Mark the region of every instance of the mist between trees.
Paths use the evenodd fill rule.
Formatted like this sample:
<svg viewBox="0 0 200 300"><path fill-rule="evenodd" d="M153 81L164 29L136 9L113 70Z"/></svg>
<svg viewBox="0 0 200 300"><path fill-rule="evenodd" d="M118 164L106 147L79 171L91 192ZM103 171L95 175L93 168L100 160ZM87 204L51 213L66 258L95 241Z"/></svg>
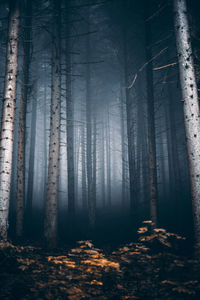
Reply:
<svg viewBox="0 0 200 300"><path fill-rule="evenodd" d="M185 0L164 1L158 0L145 1L117 0L98 1L60 0L10 1L2 0L0 4L0 61L1 75L0 79L1 113L0 168L0 236L4 242L9 237L14 238L43 239L48 246L55 247L58 241L98 236L103 239L124 240L134 236L139 224L146 219L152 220L154 227L163 226L168 229L194 238L195 242L200 242L200 127L198 95L200 81L199 70L199 41L198 37L200 26L196 11L200 8L198 1L189 1L187 8Z"/></svg>

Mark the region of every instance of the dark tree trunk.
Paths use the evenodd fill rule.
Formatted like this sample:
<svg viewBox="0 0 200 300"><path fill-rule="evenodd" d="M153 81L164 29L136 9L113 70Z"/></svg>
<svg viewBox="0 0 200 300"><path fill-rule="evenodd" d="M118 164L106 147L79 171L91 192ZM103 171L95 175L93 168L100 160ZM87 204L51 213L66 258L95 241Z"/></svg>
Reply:
<svg viewBox="0 0 200 300"><path fill-rule="evenodd" d="M128 150L128 160L129 172L130 194L130 210L132 221L134 222L136 221L137 211L137 203L135 195L136 195L135 184L135 175L136 177L135 170L135 155L134 134L134 130L133 109L133 102L130 96L130 89L126 87L128 87L128 59L127 38L127 30L126 26L124 26L123 33L123 52L124 72L125 92L126 108L127 128Z"/></svg>
<svg viewBox="0 0 200 300"><path fill-rule="evenodd" d="M31 19L32 13L32 1L25 1L25 18L23 36L23 47L24 51L23 64L22 85L20 103L19 124L18 147L18 156L17 179L17 188L16 211L16 236L22 236L23 232L24 209L25 207L25 140L26 118L26 112L27 100L29 88L29 69L30 65L31 45L31 35L32 17Z"/></svg>
<svg viewBox="0 0 200 300"><path fill-rule="evenodd" d="M66 53L66 108L66 116L67 120L66 124L67 128L67 157L68 179L68 211L70 222L73 220L75 213L75 187L74 164L74 122L73 118L74 114L74 107L72 99L71 82L71 67L70 46L69 37L70 33L69 24L69 2L66 6L67 12L67 18L68 24L67 24L65 49Z"/></svg>
<svg viewBox="0 0 200 300"><path fill-rule="evenodd" d="M97 133L96 122L96 118L94 118L93 123L93 196L94 208L96 211L96 161L97 157L96 153L97 149L96 150L97 146Z"/></svg>
<svg viewBox="0 0 200 300"><path fill-rule="evenodd" d="M110 116L109 107L108 105L107 112L107 116L106 133L106 157L107 175L107 205L110 210L111 208L111 165L110 148Z"/></svg>
<svg viewBox="0 0 200 300"><path fill-rule="evenodd" d="M103 121L101 129L101 145L102 143L101 152L101 184L102 200L102 205L103 209L105 209L106 203L106 199L105 182L105 128L104 121Z"/></svg>
<svg viewBox="0 0 200 300"><path fill-rule="evenodd" d="M149 184L150 192L149 190L150 202L150 217L155 226L157 226L158 220L158 207L157 184L157 178L156 155L156 150L155 129L154 106L154 94L152 64L151 60L152 56L150 45L151 45L151 28L149 23L145 22L145 39L146 61L148 62L146 75L147 85L147 107L148 129L148 136L149 158ZM148 8L148 4L146 4L146 12L145 19L147 18Z"/></svg>
<svg viewBox="0 0 200 300"><path fill-rule="evenodd" d="M93 181L92 174L93 176L92 167L92 125L91 110L92 112L91 105L91 68L89 62L86 66L86 112L87 134L87 172L88 194L88 204L89 224L91 229L94 229L95 225L96 217L95 207L93 199ZM88 34L86 44L87 58L88 62L91 54L91 46L90 37ZM90 14L87 19L90 20ZM88 30L87 30L89 33L89 23L88 26Z"/></svg>
<svg viewBox="0 0 200 300"><path fill-rule="evenodd" d="M82 127L81 132L82 130L81 139L81 149L82 167L82 202L83 210L86 211L87 209L87 190L86 173L86 136L85 131L86 133L85 126L83 123Z"/></svg>
<svg viewBox="0 0 200 300"><path fill-rule="evenodd" d="M122 160L122 204L123 208L125 206L126 198L126 177L127 179L126 170L126 157L125 136L125 116L124 101L123 92L122 83L121 81L120 92L120 112L121 130L121 142Z"/></svg>
<svg viewBox="0 0 200 300"><path fill-rule="evenodd" d="M32 206L33 196L34 176L35 156L35 151L36 131L37 111L37 97L33 97L32 100L31 124L30 141L29 163L28 172L27 194L25 213L25 218L26 228L29 232L30 227L32 223ZM35 91L36 87L34 87ZM36 85L37 87L37 82Z"/></svg>
<svg viewBox="0 0 200 300"><path fill-rule="evenodd" d="M57 0L53 0L54 15L53 24L52 49L52 84L51 105L50 128L49 156L48 161L48 175L46 197L45 210L44 234L47 245L52 248L56 246L57 240L58 213L59 177L59 165L60 143L60 119L61 81L60 58L61 52L60 35L61 3Z"/></svg>

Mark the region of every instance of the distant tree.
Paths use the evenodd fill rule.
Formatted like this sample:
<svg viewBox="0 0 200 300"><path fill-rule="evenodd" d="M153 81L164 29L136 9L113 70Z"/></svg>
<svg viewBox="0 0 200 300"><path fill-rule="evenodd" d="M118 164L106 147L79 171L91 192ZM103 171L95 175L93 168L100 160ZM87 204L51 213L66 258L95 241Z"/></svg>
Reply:
<svg viewBox="0 0 200 300"><path fill-rule="evenodd" d="M82 202L83 210L86 211L87 207L87 187L86 164L86 135L85 124L83 123L81 130L81 151L82 169Z"/></svg>
<svg viewBox="0 0 200 300"><path fill-rule="evenodd" d="M24 23L23 36L23 48L24 52L23 61L23 71L22 75L21 96L20 103L19 124L18 147L18 156L17 177L17 187L16 210L16 236L22 236L23 230L24 209L25 205L25 139L26 117L26 109L27 101L29 86L29 72L31 49L31 41L32 11L32 0L28 0L30 1L25 1L24 10L24 20L23 25Z"/></svg>
<svg viewBox="0 0 200 300"><path fill-rule="evenodd" d="M87 144L86 148L87 154L87 173L88 195L88 207L89 225L91 229L94 229L96 220L96 214L95 205L93 197L93 180L92 159L92 105L91 100L92 102L91 95L91 67L89 61L91 53L91 45L90 36L89 34L87 35L86 42L86 58L88 62L86 66L86 124L87 124L86 128ZM90 9L89 7L88 16L88 23L89 22L90 22ZM90 28L89 23L88 24L87 29L88 34L89 32L90 32Z"/></svg>
<svg viewBox="0 0 200 300"><path fill-rule="evenodd" d="M124 103L123 90L122 83L121 81L120 88L120 119L121 125L121 143L122 161L122 203L123 207L126 201L126 176L127 178L126 171L126 150L125 143L126 139L125 132L125 114Z"/></svg>
<svg viewBox="0 0 200 300"><path fill-rule="evenodd" d="M175 15L174 17L176 37L177 53L178 54L180 78L183 101L184 119L186 136L187 140L187 146L189 165L190 179L193 210L194 220L194 226L196 241L200 243L200 116L197 86L196 82L192 51L188 20L187 13L186 0L174 0L174 11Z"/></svg>
<svg viewBox="0 0 200 300"><path fill-rule="evenodd" d="M17 81L18 59L18 51L19 29L19 15L20 17L19 1L10 0L10 5L9 17L8 34L7 49L6 64L6 68L4 90L4 95L3 112L1 132L0 141L0 238L5 240L7 239L8 221L10 190L12 167L13 139L15 113L16 87Z"/></svg>
<svg viewBox="0 0 200 300"><path fill-rule="evenodd" d="M104 118L102 118L101 135L101 190L102 206L105 210L106 201L106 197L105 184L105 129Z"/></svg>
<svg viewBox="0 0 200 300"><path fill-rule="evenodd" d="M46 194L45 211L44 234L46 242L49 247L55 247L57 240L58 206L58 190L59 182L58 178L59 174L59 163L60 141L60 127L61 87L61 73L60 64L61 42L60 36L61 22L61 14L60 1L56 0L53 0L53 5L54 17L53 21L52 44L52 55L51 94L51 101L50 124L50 136L49 147L48 170L47 189Z"/></svg>
<svg viewBox="0 0 200 300"><path fill-rule="evenodd" d="M66 27L66 40L65 44L66 50L65 48L66 54L65 58L66 62L66 113L67 119L66 123L67 141L67 157L68 179L68 210L70 221L70 222L73 220L75 212L75 183L74 160L74 119L73 121L74 111L73 113L74 107L72 98L71 85L71 72L72 66L71 68L70 46L69 40L70 30L70 24L69 15L70 17L69 9L70 3L69 0L66 6L66 14L67 14L66 18L67 22Z"/></svg>
<svg viewBox="0 0 200 300"><path fill-rule="evenodd" d="M47 172L47 132L46 134L47 128L47 113L46 109L47 101L47 82L46 78L47 74L46 69L46 65L45 63L44 72L45 70L44 74L45 78L44 79L44 103L43 110L44 114L43 121L44 134L43 149L44 157L44 177L43 190L44 200L46 197L46 190Z"/></svg>
<svg viewBox="0 0 200 300"><path fill-rule="evenodd" d="M126 113L127 129L128 151L128 160L129 176L130 198L130 211L133 223L134 222L136 222L137 210L136 192L135 179L136 174L135 157L135 146L134 129L133 106L133 102L131 98L130 88L128 88L129 74L129 67L128 69L129 63L129 58L127 30L127 24L124 24L123 29L122 38L123 36L123 53L124 75L125 91ZM128 7L124 7L127 9L124 11L127 11Z"/></svg>
<svg viewBox="0 0 200 300"><path fill-rule="evenodd" d="M92 165L93 169L93 193L92 191L93 196L93 200L95 209L96 209L96 191L97 169L97 131L96 116L94 112L93 129L93 156L92 154L93 161Z"/></svg>
<svg viewBox="0 0 200 300"><path fill-rule="evenodd" d="M25 218L26 228L27 234L30 229L32 225L32 210L33 198L34 178L34 174L35 158L36 132L37 112L37 90L38 84L36 81L33 88L31 103L31 116L30 137L30 149L29 154L28 169L27 192L25 210Z"/></svg>
<svg viewBox="0 0 200 300"><path fill-rule="evenodd" d="M106 169L107 187L107 205L108 209L111 209L111 149L110 132L110 118L109 105L107 105L107 110L106 127Z"/></svg>

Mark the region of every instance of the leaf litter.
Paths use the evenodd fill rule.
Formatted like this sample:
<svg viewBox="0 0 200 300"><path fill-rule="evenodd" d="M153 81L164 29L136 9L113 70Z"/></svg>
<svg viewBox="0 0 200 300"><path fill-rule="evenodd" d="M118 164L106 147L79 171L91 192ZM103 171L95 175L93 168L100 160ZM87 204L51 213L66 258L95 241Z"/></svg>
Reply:
<svg viewBox="0 0 200 300"><path fill-rule="evenodd" d="M30 246L19 246L8 243L0 245L0 299L50 299L54 300L65 299L75 300L82 299L170 299L200 299L200 259L197 257L189 257L184 254L180 254L180 250L187 241L182 237L178 235L169 233L165 230L161 228L153 228L150 221L144 221L142 226L138 231L138 241L123 245L119 248L109 253L95 247L91 241L78 241L76 247L69 250L63 248L50 251L41 248Z"/></svg>

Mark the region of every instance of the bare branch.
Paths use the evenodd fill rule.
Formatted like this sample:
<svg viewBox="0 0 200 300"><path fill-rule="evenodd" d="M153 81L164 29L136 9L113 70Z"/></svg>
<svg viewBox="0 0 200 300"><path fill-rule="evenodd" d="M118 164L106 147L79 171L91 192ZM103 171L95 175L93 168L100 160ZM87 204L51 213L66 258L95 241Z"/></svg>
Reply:
<svg viewBox="0 0 200 300"><path fill-rule="evenodd" d="M168 64L160 67L153 68L153 70L159 70L172 66L177 65L177 62L173 62L175 63Z"/></svg>

